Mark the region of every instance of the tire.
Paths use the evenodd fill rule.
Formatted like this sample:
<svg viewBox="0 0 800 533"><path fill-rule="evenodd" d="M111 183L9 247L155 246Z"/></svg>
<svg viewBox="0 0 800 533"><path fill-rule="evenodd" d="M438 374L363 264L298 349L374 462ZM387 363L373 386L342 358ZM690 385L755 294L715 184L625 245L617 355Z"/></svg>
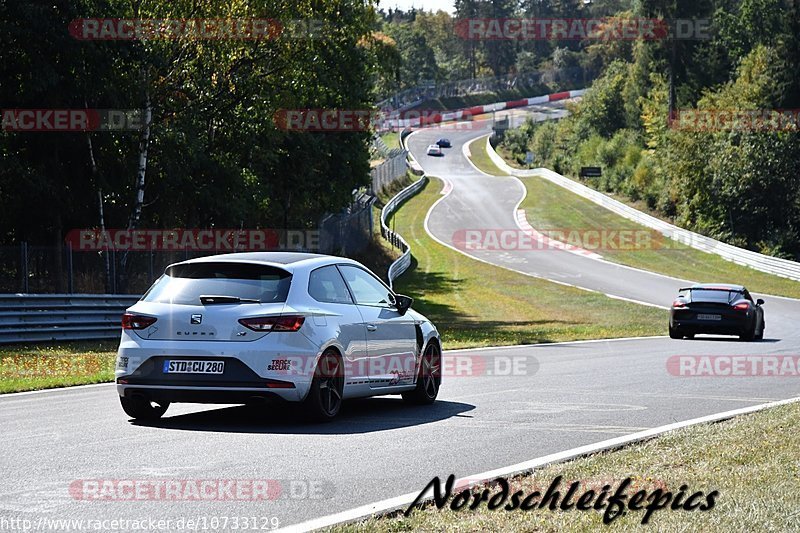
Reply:
<svg viewBox="0 0 800 533"><path fill-rule="evenodd" d="M765 324L763 320L762 319L760 331L754 336L755 341L756 340L763 340L764 334Z"/></svg>
<svg viewBox="0 0 800 533"><path fill-rule="evenodd" d="M327 350L320 358L316 367L310 390L303 404L303 409L307 418L312 421L319 422L328 422L334 419L341 409L344 383L344 371L341 356L334 350Z"/></svg>
<svg viewBox="0 0 800 533"><path fill-rule="evenodd" d="M669 329L669 337L672 339L682 339L683 335L676 329L675 329L670 326Z"/></svg>
<svg viewBox="0 0 800 533"><path fill-rule="evenodd" d="M434 403L438 394L441 383L441 350L436 342L431 341L428 345L421 359L415 389L402 393L403 400L409 403L419 405L428 405Z"/></svg>
<svg viewBox="0 0 800 533"><path fill-rule="evenodd" d="M744 331L739 334L739 339L747 342L755 340L756 324L755 319L751 326L746 327Z"/></svg>
<svg viewBox="0 0 800 533"><path fill-rule="evenodd" d="M166 411L171 403L167 402L159 403L152 402L140 396L132 397L120 397L120 401L123 409L127 415L136 420L155 420L160 418Z"/></svg>

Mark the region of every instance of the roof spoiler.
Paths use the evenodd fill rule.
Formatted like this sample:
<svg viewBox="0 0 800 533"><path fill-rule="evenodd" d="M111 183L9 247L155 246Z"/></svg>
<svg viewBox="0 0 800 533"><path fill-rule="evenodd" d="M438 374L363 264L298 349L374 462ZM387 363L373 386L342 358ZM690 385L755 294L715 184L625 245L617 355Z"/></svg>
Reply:
<svg viewBox="0 0 800 533"><path fill-rule="evenodd" d="M679 292L683 291L702 290L714 291L735 292L743 292L743 289L737 288L713 287L687 287L685 288L679 288Z"/></svg>

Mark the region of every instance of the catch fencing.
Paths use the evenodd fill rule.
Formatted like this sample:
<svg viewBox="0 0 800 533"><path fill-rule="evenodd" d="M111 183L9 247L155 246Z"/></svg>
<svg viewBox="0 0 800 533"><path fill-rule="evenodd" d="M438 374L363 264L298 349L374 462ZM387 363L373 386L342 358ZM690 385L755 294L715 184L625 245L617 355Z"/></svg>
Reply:
<svg viewBox="0 0 800 533"><path fill-rule="evenodd" d="M408 152L403 149L371 170L371 191L375 196L385 191L392 183L405 176L408 166L406 160Z"/></svg>
<svg viewBox="0 0 800 533"><path fill-rule="evenodd" d="M565 68L541 70L504 76L472 78L417 87L407 89L377 103L378 108L390 113L397 113L415 106L427 100L450 97L465 96L482 93L512 91L529 91L542 92L587 86L597 74L596 70L580 67L569 67Z"/></svg>

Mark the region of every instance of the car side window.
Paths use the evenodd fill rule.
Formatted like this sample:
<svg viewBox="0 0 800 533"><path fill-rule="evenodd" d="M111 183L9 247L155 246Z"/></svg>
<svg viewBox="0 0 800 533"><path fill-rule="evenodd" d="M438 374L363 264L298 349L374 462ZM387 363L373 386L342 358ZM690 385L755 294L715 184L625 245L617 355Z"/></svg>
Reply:
<svg viewBox="0 0 800 533"><path fill-rule="evenodd" d="M353 301L345 283L336 267L333 265L319 268L310 273L308 289L309 295L314 299L320 302L346 304L352 304Z"/></svg>
<svg viewBox="0 0 800 533"><path fill-rule="evenodd" d="M349 265L339 265L340 270L355 299L357 304L388 307L393 305L394 298L390 290L371 274L360 268Z"/></svg>

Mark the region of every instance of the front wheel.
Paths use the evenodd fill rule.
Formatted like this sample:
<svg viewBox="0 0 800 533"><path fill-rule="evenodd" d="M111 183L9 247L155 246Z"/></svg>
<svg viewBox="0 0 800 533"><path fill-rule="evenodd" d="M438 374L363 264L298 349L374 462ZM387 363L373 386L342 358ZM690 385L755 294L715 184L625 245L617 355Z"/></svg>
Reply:
<svg viewBox="0 0 800 533"><path fill-rule="evenodd" d="M165 413L169 406L169 402L159 402L161 403L152 402L140 396L132 397L120 397L120 401L123 409L127 415L134 419L141 420L155 420L159 418Z"/></svg>
<svg viewBox="0 0 800 533"><path fill-rule="evenodd" d="M438 346L435 342L430 342L421 359L416 386L413 390L402 393L402 398L407 402L420 405L432 404L435 400L438 394L441 382L441 352Z"/></svg>
<svg viewBox="0 0 800 533"><path fill-rule="evenodd" d="M309 392L303 406L307 417L313 421L324 422L333 420L341 409L344 383L344 371L341 359L336 351L330 350L323 353L318 362Z"/></svg>

